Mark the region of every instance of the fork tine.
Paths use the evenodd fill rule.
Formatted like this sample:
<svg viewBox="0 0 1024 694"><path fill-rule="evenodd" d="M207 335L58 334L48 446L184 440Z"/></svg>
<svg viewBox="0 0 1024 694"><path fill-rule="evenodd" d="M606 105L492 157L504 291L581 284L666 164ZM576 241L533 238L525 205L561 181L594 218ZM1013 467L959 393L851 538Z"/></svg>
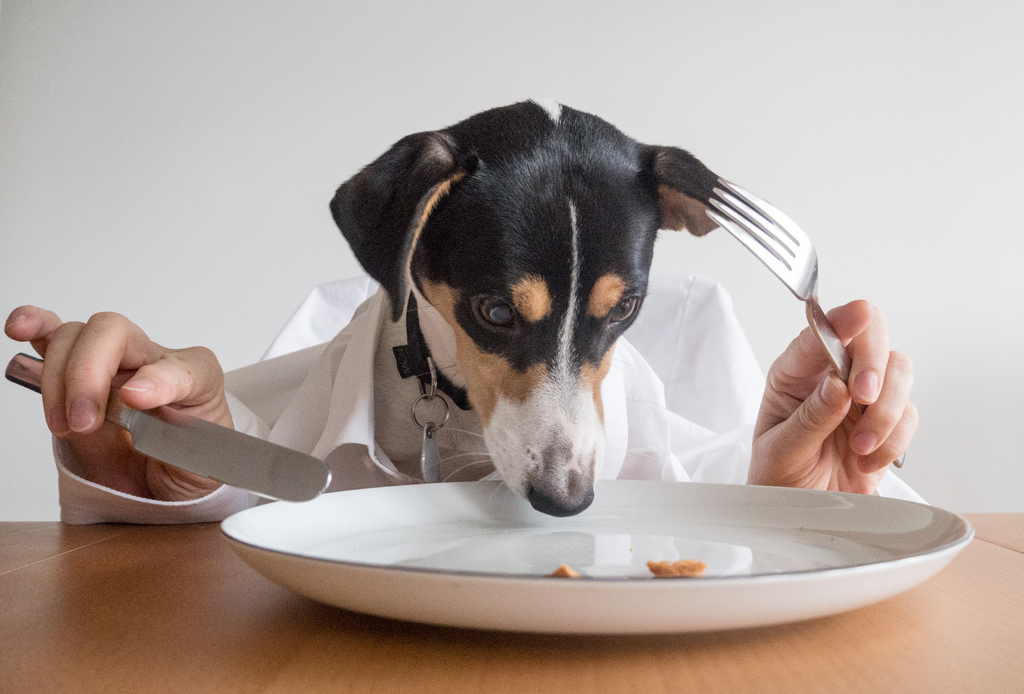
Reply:
<svg viewBox="0 0 1024 694"><path fill-rule="evenodd" d="M740 242L762 262L777 274L787 274L792 272L793 267L785 258L763 241L761 237L752 233L739 222L733 220L713 210L706 210L706 215Z"/></svg>
<svg viewBox="0 0 1024 694"><path fill-rule="evenodd" d="M793 269L791 261L796 257L794 251L779 240L777 236L751 214L745 214L745 210L732 204L722 191L716 189L716 194L720 196L724 202L712 198L709 202L717 211L714 217L710 210L707 215L717 223L721 224L721 219L725 218L732 223L735 227L724 226L727 230L742 241L746 239L751 239L789 270Z"/></svg>
<svg viewBox="0 0 1024 694"><path fill-rule="evenodd" d="M723 179L719 179L719 184L745 203L750 208L755 210L776 228L780 230L798 247L810 244L810 240L806 233L789 217L768 202L734 183Z"/></svg>
<svg viewBox="0 0 1024 694"><path fill-rule="evenodd" d="M770 269L795 295L806 303L808 321L816 337L844 381L848 380L850 368L849 356L816 299L818 268L816 252L808 236L795 222L768 203L739 187L720 178L708 201L707 216L729 232ZM781 236L787 237L796 247L789 246ZM778 267L785 264L785 272ZM791 263L781 253L789 256Z"/></svg>
<svg viewBox="0 0 1024 694"><path fill-rule="evenodd" d="M726 205L737 215L744 218L744 226L751 225L755 228L751 233L759 233L769 240L786 254L795 258L802 243L788 231L785 225L774 219L768 211L758 206L755 200L745 198L720 188L715 188L713 192L719 198L710 200L721 212Z"/></svg>

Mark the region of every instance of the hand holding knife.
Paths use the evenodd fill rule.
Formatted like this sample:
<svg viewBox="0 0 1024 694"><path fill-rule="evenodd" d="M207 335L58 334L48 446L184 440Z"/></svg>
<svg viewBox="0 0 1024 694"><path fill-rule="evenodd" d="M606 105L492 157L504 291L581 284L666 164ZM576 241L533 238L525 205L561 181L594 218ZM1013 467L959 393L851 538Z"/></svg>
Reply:
<svg viewBox="0 0 1024 694"><path fill-rule="evenodd" d="M274 499L300 501L313 499L326 489L331 479L330 471L324 461L279 445L194 417L169 407L162 407L144 412L127 407L118 403L108 409L106 418L130 432L134 449L163 462L206 477ZM8 380L40 393L43 360L25 354L18 354L8 364L5 375Z"/></svg>

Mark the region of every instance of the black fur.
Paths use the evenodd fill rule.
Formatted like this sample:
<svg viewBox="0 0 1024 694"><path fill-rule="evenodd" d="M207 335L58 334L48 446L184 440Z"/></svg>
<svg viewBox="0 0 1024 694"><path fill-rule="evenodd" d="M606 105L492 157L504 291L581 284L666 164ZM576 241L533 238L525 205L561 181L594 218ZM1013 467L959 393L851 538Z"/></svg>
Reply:
<svg viewBox="0 0 1024 694"><path fill-rule="evenodd" d="M510 284L527 273L541 275L558 295L567 296L568 238L552 231L568 229L567 198L577 205L581 247L586 248L582 286L589 287L603 272L614 271L629 279L631 290L643 295L657 229L663 226L664 193L661 186L696 202L707 203L717 177L690 154L677 148L646 146L636 142L599 117L564 107L557 126L540 106L530 101L482 112L444 130L409 135L339 188L331 204L332 215L362 266L389 292L395 321L400 317L408 289L405 280L406 263L412 261L414 273L462 289L465 296L506 291ZM414 235L425 201L436 186L457 175L463 176L430 216L414 249ZM532 355L550 351L546 344Z"/></svg>

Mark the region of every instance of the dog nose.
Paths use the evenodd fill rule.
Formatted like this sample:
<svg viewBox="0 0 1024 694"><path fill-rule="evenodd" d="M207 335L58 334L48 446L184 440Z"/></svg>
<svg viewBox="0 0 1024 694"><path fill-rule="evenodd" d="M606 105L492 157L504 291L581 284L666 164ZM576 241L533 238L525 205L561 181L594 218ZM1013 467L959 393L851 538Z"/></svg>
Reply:
<svg viewBox="0 0 1024 694"><path fill-rule="evenodd" d="M588 508L594 499L594 490L592 482L588 477L579 472L574 471L569 473L565 485L553 485L544 477L538 477L531 481L527 495L527 499L536 510L546 514L558 517L564 517L577 514Z"/></svg>
<svg viewBox="0 0 1024 694"><path fill-rule="evenodd" d="M586 509L592 502L594 498L593 485L587 480L586 484L578 485L580 492L569 495L564 494L562 490L553 490L547 487L531 484L527 497L532 506L538 511L552 516L563 517L575 515ZM578 477L582 476L578 473L574 473Z"/></svg>
<svg viewBox="0 0 1024 694"><path fill-rule="evenodd" d="M562 444L548 447L543 453L541 466L530 479L526 497L533 507L540 512L559 517L575 515L588 508L594 498L593 478L594 462L594 453L589 454L586 464L574 466L571 445Z"/></svg>

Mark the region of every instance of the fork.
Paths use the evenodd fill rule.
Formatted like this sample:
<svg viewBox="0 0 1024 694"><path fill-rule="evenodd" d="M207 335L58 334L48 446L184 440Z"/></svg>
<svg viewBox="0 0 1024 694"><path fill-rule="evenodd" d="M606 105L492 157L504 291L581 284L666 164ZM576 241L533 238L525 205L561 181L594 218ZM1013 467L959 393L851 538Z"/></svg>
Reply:
<svg viewBox="0 0 1024 694"><path fill-rule="evenodd" d="M707 209L706 215L728 232L748 249L790 289L796 297L805 302L808 322L813 334L825 350L833 366L844 382L849 381L851 362L849 355L821 307L817 297L818 267L817 254L809 237L794 221L769 203L737 185L720 178L708 203L713 209ZM898 468L903 466L905 453L892 463Z"/></svg>

